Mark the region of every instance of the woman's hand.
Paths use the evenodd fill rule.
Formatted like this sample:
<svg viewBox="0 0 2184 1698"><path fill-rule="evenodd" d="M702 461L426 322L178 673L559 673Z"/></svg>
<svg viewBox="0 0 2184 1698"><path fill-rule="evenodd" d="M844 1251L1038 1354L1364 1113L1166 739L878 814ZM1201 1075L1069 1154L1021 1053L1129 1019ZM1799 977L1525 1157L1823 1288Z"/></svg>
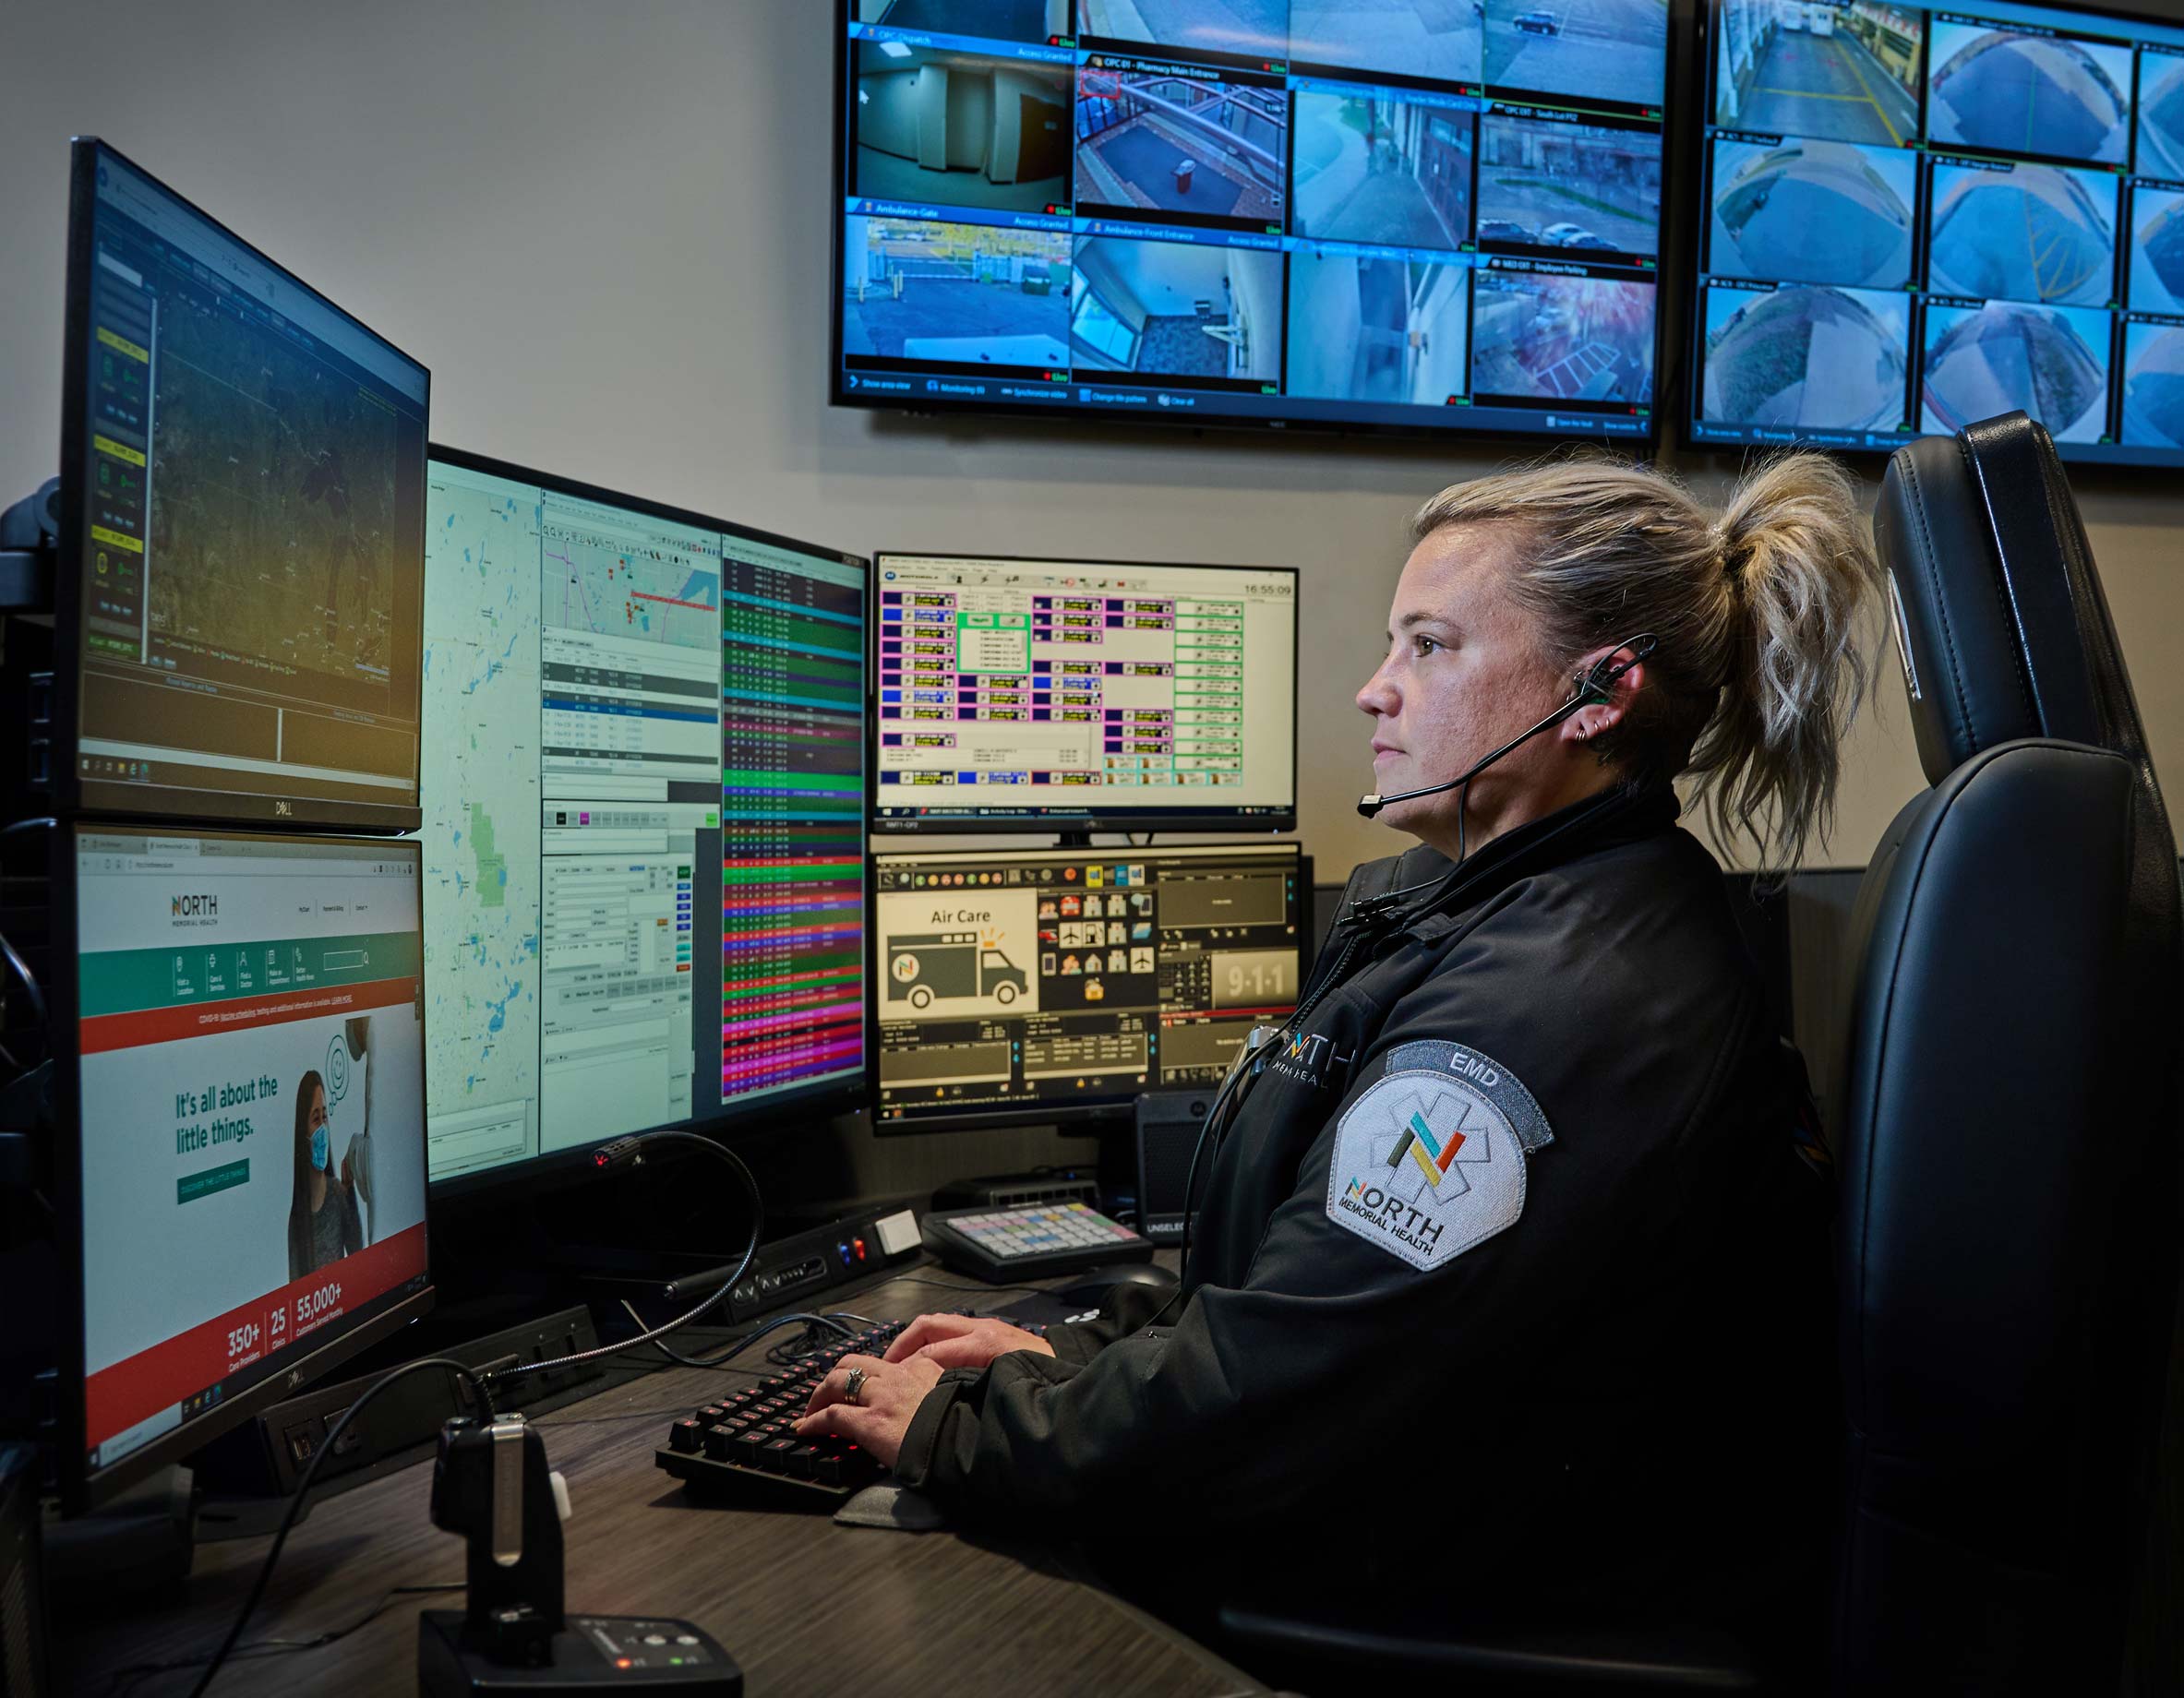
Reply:
<svg viewBox="0 0 2184 1698"><path fill-rule="evenodd" d="M807 1415L796 1421L797 1435L809 1442L833 1433L852 1441L888 1469L894 1467L906 1433L918 1405L941 1378L943 1369L923 1358L896 1364L868 1356L846 1355L815 1389ZM852 1369L865 1371L855 1403L848 1401L847 1384Z"/></svg>
<svg viewBox="0 0 2184 1698"><path fill-rule="evenodd" d="M1026 1350L1054 1356L1053 1348L1038 1336L995 1319L929 1314L915 1319L887 1349L885 1359L891 1364L920 1359L935 1363L940 1369L983 1368L1002 1355Z"/></svg>

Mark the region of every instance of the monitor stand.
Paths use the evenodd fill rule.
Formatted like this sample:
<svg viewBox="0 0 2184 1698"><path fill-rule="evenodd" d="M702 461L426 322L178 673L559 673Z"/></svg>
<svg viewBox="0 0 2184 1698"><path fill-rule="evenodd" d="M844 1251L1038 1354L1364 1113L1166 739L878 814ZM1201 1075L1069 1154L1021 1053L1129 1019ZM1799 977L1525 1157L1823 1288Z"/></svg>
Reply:
<svg viewBox="0 0 2184 1698"><path fill-rule="evenodd" d="M1086 851L1092 848L1090 830L1064 831L1058 834L1055 844L1056 850L1070 851Z"/></svg>

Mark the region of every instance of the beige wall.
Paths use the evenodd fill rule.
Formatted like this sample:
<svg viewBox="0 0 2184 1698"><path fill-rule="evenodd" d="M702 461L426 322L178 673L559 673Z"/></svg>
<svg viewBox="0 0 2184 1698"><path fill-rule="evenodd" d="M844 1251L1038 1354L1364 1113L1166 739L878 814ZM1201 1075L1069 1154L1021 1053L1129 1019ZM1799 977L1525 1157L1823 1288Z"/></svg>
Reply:
<svg viewBox="0 0 2184 1698"><path fill-rule="evenodd" d="M1515 449L1355 446L1252 436L1122 436L1013 422L913 423L826 407L834 45L821 0L380 0L353 7L244 0L14 0L0 8L0 62L14 73L0 110L0 498L13 498L55 469L67 134L99 131L434 367L434 434L446 441L853 549L954 549L1296 565L1303 569L1302 837L1327 878L1399 843L1351 809L1371 774L1350 693L1374 664L1409 510L1440 483L1486 472ZM2159 759L2184 759L2184 670L2166 662L2184 610L2184 496L2145 480L2078 480ZM1889 716L1854 738L1833 860L1859 862L1916 783L1892 659L1884 683ZM1711 494L1725 474L1703 456L1684 466Z"/></svg>

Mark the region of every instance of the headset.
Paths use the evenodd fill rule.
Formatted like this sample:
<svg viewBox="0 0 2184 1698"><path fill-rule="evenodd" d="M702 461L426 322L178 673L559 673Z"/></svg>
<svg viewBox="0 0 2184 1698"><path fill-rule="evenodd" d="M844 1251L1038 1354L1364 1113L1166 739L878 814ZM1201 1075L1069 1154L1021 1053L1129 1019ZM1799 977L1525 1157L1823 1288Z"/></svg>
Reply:
<svg viewBox="0 0 2184 1698"><path fill-rule="evenodd" d="M1479 774L1532 737L1555 727L1587 705L1608 701L1613 684L1649 657L1659 645L1655 634L1642 633L1615 645L1611 652L1576 678L1572 695L1550 714L1482 759L1455 779L1389 795L1373 793L1361 796L1357 806L1359 814L1369 820L1393 804L1462 788L1458 818L1458 865L1463 861L1469 783ZM1630 657L1618 662L1614 657L1627 649Z"/></svg>

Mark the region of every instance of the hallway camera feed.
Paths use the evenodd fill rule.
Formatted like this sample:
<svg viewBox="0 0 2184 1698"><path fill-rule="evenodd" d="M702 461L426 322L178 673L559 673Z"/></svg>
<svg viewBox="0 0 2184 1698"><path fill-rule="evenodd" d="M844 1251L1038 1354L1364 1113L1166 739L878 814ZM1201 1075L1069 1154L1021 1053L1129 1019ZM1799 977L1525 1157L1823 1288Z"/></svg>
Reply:
<svg viewBox="0 0 2184 1698"><path fill-rule="evenodd" d="M2184 328L2139 323L2127 326L2124 363L2123 437L2127 444L2184 449Z"/></svg>
<svg viewBox="0 0 2184 1698"><path fill-rule="evenodd" d="M1036 371L1067 365L1072 238L1065 233L871 217L851 217L846 221L843 351L846 357L865 355Z"/></svg>
<svg viewBox="0 0 2184 1698"><path fill-rule="evenodd" d="M1474 280L1472 387L1476 394L1650 405L1652 381L1654 285L1612 280L1489 270L1477 273Z"/></svg>
<svg viewBox="0 0 2184 1698"><path fill-rule="evenodd" d="M1641 106L1660 104L1664 90L1668 14L1667 0L1483 0L1484 79L1488 85Z"/></svg>
<svg viewBox="0 0 2184 1698"><path fill-rule="evenodd" d="M1293 0L1289 16L1289 57L1293 64L1401 73L1443 82L1478 84L1482 73L1484 31L1482 5L1477 0Z"/></svg>
<svg viewBox="0 0 2184 1698"><path fill-rule="evenodd" d="M2184 314L2184 193L2140 187L2132 193L2133 236L2129 303L2133 311Z"/></svg>
<svg viewBox="0 0 2184 1698"><path fill-rule="evenodd" d="M1912 283L1917 160L1914 152L1794 138L1777 145L1716 138L1712 166L1709 269L1718 276L1900 289Z"/></svg>
<svg viewBox="0 0 2184 1698"><path fill-rule="evenodd" d="M858 22L907 31L945 34L1037 44L1069 36L1071 0L857 0L855 15Z"/></svg>
<svg viewBox="0 0 2184 1698"><path fill-rule="evenodd" d="M1288 55L1290 0L1079 0L1079 31L1082 36L1280 61Z"/></svg>
<svg viewBox="0 0 2184 1698"><path fill-rule="evenodd" d="M1412 99L1362 92L1350 96L1301 90L1295 97L1294 186L1290 225L1291 234L1313 240L1454 251L1469 239L1475 118L1471 113Z"/></svg>
<svg viewBox="0 0 2184 1698"><path fill-rule="evenodd" d="M1937 20L1934 26L1932 77L1928 90L1928 132L1931 141L1979 149L2059 155L2099 162L2124 163L2128 145L2132 54L2128 46Z"/></svg>
<svg viewBox="0 0 2184 1698"><path fill-rule="evenodd" d="M1283 87L1204 80L1179 73L1141 74L1101 68L1096 61L1079 68L1076 91L1075 203L1184 214L1278 228L1282 218L1287 156L1288 97Z"/></svg>
<svg viewBox="0 0 2184 1698"><path fill-rule="evenodd" d="M1909 363L1909 296L1899 293L1791 285L1767 293L1717 286L1707 293L1704 410L1707 416L1752 424L1833 430L1896 431L1903 425Z"/></svg>
<svg viewBox="0 0 2184 1698"><path fill-rule="evenodd" d="M2142 174L2184 181L2184 50L2161 54L2150 49L2142 53L2137 113L2137 170Z"/></svg>
<svg viewBox="0 0 2184 1698"><path fill-rule="evenodd" d="M1036 212L1070 201L1071 73L1068 68L865 40L857 43L852 194L869 199L936 202L958 208Z"/></svg>
<svg viewBox="0 0 2184 1698"><path fill-rule="evenodd" d="M1459 264L1360 257L1338 252L1295 252L1290 261L1288 390L1291 395L1440 406L1465 393L1470 269Z"/></svg>
<svg viewBox="0 0 2184 1698"><path fill-rule="evenodd" d="M2113 296L2117 178L2110 173L2039 164L1960 165L1938 163L1933 172L1929 285L1936 293L2068 305L2106 305Z"/></svg>
<svg viewBox="0 0 2184 1698"><path fill-rule="evenodd" d="M1094 237L1077 239L1070 296L1069 363L1080 379L1125 373L1164 376L1182 387L1194 379L1270 384L1280 377L1283 311L1283 255L1262 249Z"/></svg>
<svg viewBox="0 0 2184 1698"><path fill-rule="evenodd" d="M1952 433L1967 424L2021 407L2046 424L2057 441L2090 442L2102 436L2106 414L2109 315L2098 310L1989 302L1981 308L1929 307L1926 319L1923 429L1934 433Z"/></svg>
<svg viewBox="0 0 2184 1698"><path fill-rule="evenodd" d="M1657 249L1662 198L1662 138L1658 131L1517 118L1493 113L1482 119L1477 197L1480 241L1569 249L1575 258L1599 253L1651 257Z"/></svg>
<svg viewBox="0 0 2184 1698"><path fill-rule="evenodd" d="M1796 5L1790 0L1727 0L1717 75L1714 121L1723 127L1886 147L1907 146L1918 136L1918 75L1926 13L1902 6Z"/></svg>

